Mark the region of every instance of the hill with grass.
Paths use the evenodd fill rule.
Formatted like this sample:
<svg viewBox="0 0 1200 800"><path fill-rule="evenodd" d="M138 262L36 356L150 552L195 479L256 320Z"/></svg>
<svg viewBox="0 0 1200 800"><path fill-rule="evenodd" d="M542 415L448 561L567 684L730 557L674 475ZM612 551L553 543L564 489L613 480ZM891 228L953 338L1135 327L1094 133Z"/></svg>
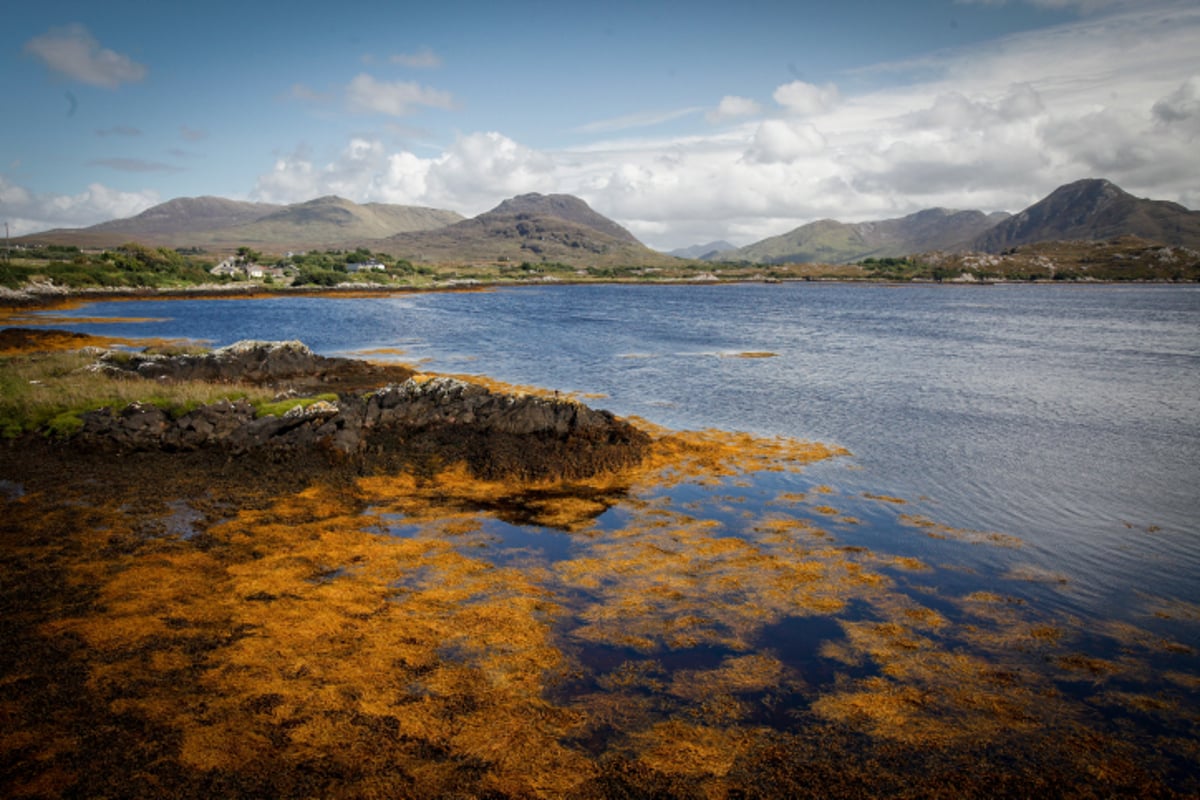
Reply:
<svg viewBox="0 0 1200 800"><path fill-rule="evenodd" d="M112 248L131 241L151 247L196 248L228 251L243 246L278 252L319 247L357 247L363 242L402 233L437 228L463 220L461 215L451 211L423 207L375 203L359 204L333 195L297 204L281 205L235 201L215 197L179 198L157 205L135 216L78 229L57 229L18 238L19 242L90 248Z"/></svg>
<svg viewBox="0 0 1200 800"><path fill-rule="evenodd" d="M917 252L965 248L972 240L1008 216L1002 212L987 215L980 211L958 211L935 207L900 218L858 223L845 223L830 219L821 220L801 226L789 232L734 250L707 256L705 260L766 264L809 263L847 264L870 258L898 257Z"/></svg>
<svg viewBox="0 0 1200 800"><path fill-rule="evenodd" d="M467 263L553 263L577 266L677 266L679 260L646 247L624 228L590 208L584 201L569 195L543 195L534 193L510 198L488 212L436 230L400 234L372 243L370 247L416 262Z"/></svg>

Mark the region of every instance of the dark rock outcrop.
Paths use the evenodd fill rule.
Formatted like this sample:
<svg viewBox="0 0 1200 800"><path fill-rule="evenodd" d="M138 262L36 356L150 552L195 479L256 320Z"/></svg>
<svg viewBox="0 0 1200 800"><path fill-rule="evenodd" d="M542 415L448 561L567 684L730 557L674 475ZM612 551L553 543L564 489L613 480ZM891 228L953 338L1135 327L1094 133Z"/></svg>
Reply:
<svg viewBox="0 0 1200 800"><path fill-rule="evenodd" d="M275 461L317 457L362 469L401 468L430 474L453 463L463 462L481 478L578 478L638 463L650 439L645 433L605 412L565 399L498 393L478 385L450 378L413 379L388 384L369 392L343 392L336 402L321 400L297 405L283 415L259 416L245 400L217 402L174 417L152 405L138 403L119 410L107 408L85 414L83 428L74 438L75 445L93 451L129 452L158 450L172 452L215 450L232 457L259 456ZM98 369L156 380L242 380L285 386L317 374L343 375L350 360L318 357L301 343L244 342L198 356L105 355Z"/></svg>
<svg viewBox="0 0 1200 800"><path fill-rule="evenodd" d="M271 342L247 340L204 353L169 355L151 352L103 351L93 368L116 377L134 377L166 381L203 381L213 383L246 383L270 387L299 396L306 393L366 391L390 382L402 382L413 375L412 369L398 365L379 365L356 359L319 356L300 341Z"/></svg>
<svg viewBox="0 0 1200 800"><path fill-rule="evenodd" d="M487 478L582 477L640 462L650 437L606 411L598 411L569 400L497 394L480 386L444 377L421 383L413 381L379 390L367 400L362 427L371 432L365 441L387 459L420 470L432 470L449 463L465 461L475 475Z"/></svg>
<svg viewBox="0 0 1200 800"><path fill-rule="evenodd" d="M275 385L288 380L303 377L319 378L350 363L350 359L320 357L300 341L277 342L243 341L205 353L168 355L145 352L139 353L105 352L97 363L96 369L115 375L134 374L141 378L167 380L194 380L214 382L246 382L261 385Z"/></svg>

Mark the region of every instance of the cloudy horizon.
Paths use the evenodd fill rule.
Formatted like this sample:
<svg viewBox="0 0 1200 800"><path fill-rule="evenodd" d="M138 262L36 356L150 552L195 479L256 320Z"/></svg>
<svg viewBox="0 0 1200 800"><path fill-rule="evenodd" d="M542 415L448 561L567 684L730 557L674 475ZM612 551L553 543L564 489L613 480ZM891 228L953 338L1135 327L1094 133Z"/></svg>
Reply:
<svg viewBox="0 0 1200 800"><path fill-rule="evenodd" d="M927 0L873 15L856 2L832 12L822 4L751 3L738 7L616 5L607 11L563 12L535 2L450 19L433 11L392 19L350 4L332 21L326 7L290 4L286 16L240 19L223 3L202 12L149 12L122 2L101 11L81 2L22 9L0 39L6 77L0 79L20 124L6 126L0 176L0 215L15 235L127 217L174 197L208 195L285 204L336 193L351 200L431 206L474 216L522 192L575 194L658 250L724 239L741 246L825 217L849 222L896 217L931 207L1017 212L1065 183L1088 177L1106 178L1134 194L1200 207L1194 155L1200 128L1200 8L1173 0ZM171 40L178 31L191 31L195 46Z"/></svg>

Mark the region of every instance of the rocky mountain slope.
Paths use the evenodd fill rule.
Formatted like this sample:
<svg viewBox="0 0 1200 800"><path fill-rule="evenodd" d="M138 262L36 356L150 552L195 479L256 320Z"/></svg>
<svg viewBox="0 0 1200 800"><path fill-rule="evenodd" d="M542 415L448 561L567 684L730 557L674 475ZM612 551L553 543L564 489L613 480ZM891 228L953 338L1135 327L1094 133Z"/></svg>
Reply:
<svg viewBox="0 0 1200 800"><path fill-rule="evenodd" d="M856 262L865 258L902 256L921 251L956 249L963 246L1007 216L1001 212L989 215L979 211L960 211L938 208L925 210L900 218L858 223L845 223L829 219L809 223L784 234L766 239L736 250L719 253L705 260L770 264L816 262L836 264Z"/></svg>
<svg viewBox="0 0 1200 800"><path fill-rule="evenodd" d="M543 195L534 193L509 199L484 214L436 230L396 235L369 245L373 248L418 262L548 262L582 266L649 266L678 264L678 260L645 247L628 231L590 208L584 201L569 195Z"/></svg>
<svg viewBox="0 0 1200 800"><path fill-rule="evenodd" d="M1019 246L1038 242L1072 240L1096 241L1131 235L1168 245L1200 248L1200 211L1191 211L1176 203L1137 198L1104 179L1086 179L1062 186L1043 199L977 237L969 249L995 253Z"/></svg>

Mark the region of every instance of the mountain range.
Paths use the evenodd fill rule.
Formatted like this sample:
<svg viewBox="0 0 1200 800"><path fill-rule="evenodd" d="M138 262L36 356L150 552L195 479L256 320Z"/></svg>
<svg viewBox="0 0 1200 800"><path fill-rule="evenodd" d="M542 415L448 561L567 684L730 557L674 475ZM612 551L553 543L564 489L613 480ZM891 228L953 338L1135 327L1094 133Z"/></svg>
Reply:
<svg viewBox="0 0 1200 800"><path fill-rule="evenodd" d="M380 239L397 233L441 227L463 220L462 215L451 211L423 207L374 203L360 204L335 196L328 196L301 203L282 205L237 201L208 196L195 198L178 198L155 206L133 217L104 223L81 229L57 229L22 238L28 240L85 247L114 247L132 240L146 245L224 249L249 246L261 249L295 249L355 245L363 241Z"/></svg>
<svg viewBox="0 0 1200 800"><path fill-rule="evenodd" d="M244 245L271 252L300 249L364 247L414 261L444 263L495 262L555 262L577 266L671 266L683 259L746 264L820 263L849 264L869 258L899 257L936 251L1001 253L1025 244L1067 240L1095 241L1130 235L1164 244L1200 249L1200 214L1175 203L1133 197L1105 179L1085 179L1060 187L1045 198L1015 215L934 208L894 219L854 223L824 219L737 249L722 240L665 254L648 249L627 230L569 194L527 194L505 200L489 211L467 220L455 212L423 207L375 203L359 204L334 196L288 205L242 202L213 197L179 198L156 206L136 216L79 229L57 229L15 240L98 248L135 241L154 246L191 247L231 250Z"/></svg>
<svg viewBox="0 0 1200 800"><path fill-rule="evenodd" d="M705 256L703 260L773 264L814 262L836 264L854 262L870 257L897 257L927 250L969 249L970 242L1008 216L1002 212L989 215L979 211L957 211L935 207L900 218L860 223L845 223L830 219L821 220L801 226L789 232L738 249Z"/></svg>
<svg viewBox="0 0 1200 800"><path fill-rule="evenodd" d="M821 220L744 247L701 256L704 260L743 263L774 264L816 262L845 265L869 258L898 257L933 251L998 253L1022 245L1050 241L1080 240L1095 241L1130 235L1164 244L1200 248L1200 212L1191 211L1178 204L1134 197L1105 179L1084 179L1058 188L1047 197L1015 215L930 208L898 219L856 223Z"/></svg>

